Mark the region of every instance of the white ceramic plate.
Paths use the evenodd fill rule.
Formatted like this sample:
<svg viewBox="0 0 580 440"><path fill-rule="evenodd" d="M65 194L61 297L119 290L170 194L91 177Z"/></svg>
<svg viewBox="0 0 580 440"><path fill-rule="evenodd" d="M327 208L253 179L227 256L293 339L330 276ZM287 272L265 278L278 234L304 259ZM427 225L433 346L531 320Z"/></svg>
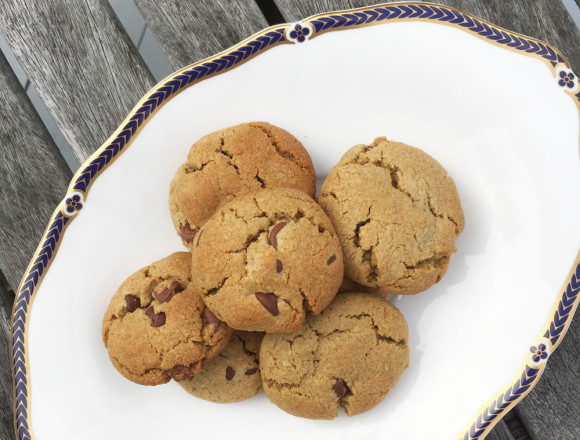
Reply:
<svg viewBox="0 0 580 440"><path fill-rule="evenodd" d="M120 128L76 174L66 197L56 211L18 292L13 325L16 421L19 438L29 438L32 432L37 439L174 438L200 437L303 439L371 438L418 439L483 438L496 421L537 382L547 357L559 343L578 304L580 227L579 82L557 50L546 44L502 30L460 12L441 6L393 4L310 18L299 24L281 25L265 30L230 50L181 71L162 82L141 101ZM288 130L304 143L312 157L320 180L350 147L382 135L423 149L437 159L455 180L467 221L446 275L440 283L420 295L392 298L409 322L410 365L383 403L363 415L350 418L342 414L333 421L311 421L290 416L271 404L263 394L246 402L227 405L212 404L189 396L175 383L147 388L130 383L113 369L101 340L101 320L110 298L121 282L134 271L182 247L171 223L167 205L169 183L194 140L217 129L252 120L265 120Z"/></svg>

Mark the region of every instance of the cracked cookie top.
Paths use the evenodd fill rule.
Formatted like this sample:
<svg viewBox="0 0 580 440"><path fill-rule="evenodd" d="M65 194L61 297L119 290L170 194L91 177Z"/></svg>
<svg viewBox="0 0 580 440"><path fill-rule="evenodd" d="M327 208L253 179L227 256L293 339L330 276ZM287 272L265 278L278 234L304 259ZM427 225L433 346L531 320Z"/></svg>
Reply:
<svg viewBox="0 0 580 440"><path fill-rule="evenodd" d="M221 207L206 223L197 234L192 251L192 270L196 275L192 281L196 290L201 293L207 306L219 318L235 329L253 331L278 332L293 332L301 329L306 310L318 315L334 298L343 279L343 261L340 243L331 222L322 209L306 194L299 190L288 188L270 188L237 197Z"/></svg>
<svg viewBox="0 0 580 440"><path fill-rule="evenodd" d="M361 285L376 287L385 292L396 294L413 294L424 290L440 280L447 270L451 254L456 251L455 241L464 228L464 216L454 182L441 165L425 152L401 143L389 141L384 138L378 138L370 145L358 145L349 150L331 171L323 183L318 202L332 220L342 245L345 262L345 275Z"/></svg>
<svg viewBox="0 0 580 440"><path fill-rule="evenodd" d="M314 198L316 181L314 168L311 159L303 145L293 136L285 130L264 122L252 122L238 125L214 132L200 139L192 146L185 163L181 165L170 185L169 206L174 225L184 244L191 250L191 244L198 230L221 205L236 196L263 188L282 187L296 188Z"/></svg>
<svg viewBox="0 0 580 440"><path fill-rule="evenodd" d="M248 399L259 393L263 387L259 367L259 354L260 346L264 333L236 331L227 347L213 359L205 363L203 371L188 379L179 383L189 393L202 399L218 403L227 403L236 402Z"/></svg>
<svg viewBox="0 0 580 440"><path fill-rule="evenodd" d="M268 334L264 337L260 352L260 363L264 390L271 401L286 412L301 417L312 419L332 419L336 417L338 408L343 407L349 417L367 411L382 401L390 389L394 387L409 361L408 332L406 321L397 308L382 298L364 293L351 293L340 294L319 316L308 316L302 331L296 334Z"/></svg>
<svg viewBox="0 0 580 440"><path fill-rule="evenodd" d="M172 378L178 381L190 377L201 370L204 361L217 355L228 343L233 331L226 325L218 320L205 306L201 297L193 289L191 282L191 253L179 251L140 270L124 281L112 298L104 317L102 331L103 341L109 352L109 356L116 369L129 380L144 385L155 385L167 382Z"/></svg>

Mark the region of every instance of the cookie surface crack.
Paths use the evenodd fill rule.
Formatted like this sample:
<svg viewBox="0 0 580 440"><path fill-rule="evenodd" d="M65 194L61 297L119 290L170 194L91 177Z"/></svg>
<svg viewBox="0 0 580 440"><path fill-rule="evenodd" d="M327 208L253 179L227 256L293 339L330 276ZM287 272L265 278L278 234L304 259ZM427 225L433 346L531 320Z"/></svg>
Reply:
<svg viewBox="0 0 580 440"><path fill-rule="evenodd" d="M353 241L353 242L355 246L360 248L360 229L367 224L370 223L371 220L372 219L368 218L365 220L357 223L355 230Z"/></svg>
<svg viewBox="0 0 580 440"><path fill-rule="evenodd" d="M210 289L205 293L203 294L206 296L212 296L218 293L218 292L223 286L229 278L230 277L226 277L222 279L222 280L217 286Z"/></svg>
<svg viewBox="0 0 580 440"><path fill-rule="evenodd" d="M429 209L433 216L440 218L445 219L451 222L455 226L455 230L456 234L460 234L460 230L458 222L453 218L447 214L445 215L437 213L437 212L432 204L431 198L429 193L427 193L427 202Z"/></svg>
<svg viewBox="0 0 580 440"><path fill-rule="evenodd" d="M260 125L254 124L249 125L260 130L265 134L278 155L291 162L299 166L302 171L304 168L300 162L293 154L288 151L281 150L278 144L278 140L276 138L272 133L272 132L265 127Z"/></svg>
<svg viewBox="0 0 580 440"><path fill-rule="evenodd" d="M377 280L378 276L378 269L377 265L373 262L373 255L374 247L371 247L363 252L362 258L362 262L369 268L369 272L366 276L367 282L373 283Z"/></svg>
<svg viewBox="0 0 580 440"><path fill-rule="evenodd" d="M414 265L409 265L405 264L405 268L410 270L423 268L429 266L438 268L439 267L444 267L447 263L449 259L449 255L438 255L417 261Z"/></svg>

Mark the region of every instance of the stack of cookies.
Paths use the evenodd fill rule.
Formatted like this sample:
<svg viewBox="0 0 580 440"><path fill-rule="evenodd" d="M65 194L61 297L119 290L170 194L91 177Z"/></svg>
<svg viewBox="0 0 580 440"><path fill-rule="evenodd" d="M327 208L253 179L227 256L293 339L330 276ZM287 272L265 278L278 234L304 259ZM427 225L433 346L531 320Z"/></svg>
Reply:
<svg viewBox="0 0 580 440"><path fill-rule="evenodd" d="M174 379L190 394L216 403L235 402L251 398L263 389L274 404L291 414L312 419L333 419L341 406L349 416L361 413L377 405L397 381L409 362L408 325L399 310L383 298L387 294L413 294L426 290L444 275L465 220L453 181L435 160L419 149L378 137L371 145L359 145L348 151L324 181L319 199L315 201L315 170L304 146L287 131L261 121L227 128L208 135L196 142L170 184L169 207L175 228L188 252L177 252L131 275L114 294L103 320L103 339L114 367L129 380L144 385L158 385Z"/></svg>

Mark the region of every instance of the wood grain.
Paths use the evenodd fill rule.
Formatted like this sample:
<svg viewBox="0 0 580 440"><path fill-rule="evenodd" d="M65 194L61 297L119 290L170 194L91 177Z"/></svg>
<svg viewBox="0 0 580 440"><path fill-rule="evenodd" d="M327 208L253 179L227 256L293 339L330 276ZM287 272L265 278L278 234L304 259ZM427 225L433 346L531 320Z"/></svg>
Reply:
<svg viewBox="0 0 580 440"><path fill-rule="evenodd" d="M66 193L66 189L72 176L71 172L3 55L0 53L0 158L0 207L0 249L0 268L12 289L16 289L38 243L52 212Z"/></svg>
<svg viewBox="0 0 580 440"><path fill-rule="evenodd" d="M214 0L201 2L192 0L136 0L137 5L171 64L176 70L222 51L248 37L254 33L269 26L267 22L254 0L244 0L235 2Z"/></svg>
<svg viewBox="0 0 580 440"><path fill-rule="evenodd" d="M580 73L580 32L560 0L536 0L532 2L495 0L475 1L471 0L435 0L431 3L442 4L456 8L509 30L542 40L551 44L560 50L565 56L574 70ZM274 0L286 21L294 22L317 13L368 6L382 1L362 0ZM393 2L388 0L383 3Z"/></svg>
<svg viewBox="0 0 580 440"><path fill-rule="evenodd" d="M12 382L11 373L11 360L10 327L12 307L14 296L1 273L0 274L0 439L9 439L14 438L13 419L13 412L12 408L13 402Z"/></svg>
<svg viewBox="0 0 580 440"><path fill-rule="evenodd" d="M5 285L0 282L0 439L10 439L14 438L13 418L13 409L12 411L13 400L11 368L10 322L12 305L9 301L9 295Z"/></svg>
<svg viewBox="0 0 580 440"><path fill-rule="evenodd" d="M106 0L61 0L56 2L49 0L3 0L0 18L0 29L14 52L17 59L37 89L40 96L81 163L109 137L141 97L154 85L155 81Z"/></svg>
<svg viewBox="0 0 580 440"><path fill-rule="evenodd" d="M13 438L12 403L12 382L10 362L10 323L14 297L13 291L17 289L18 285L39 241L52 212L64 196L72 174L4 56L0 52L0 158L0 207L0 269L0 439Z"/></svg>
<svg viewBox="0 0 580 440"><path fill-rule="evenodd" d="M512 434L503 419L499 421L485 438L487 440L526 440L524 439L516 439Z"/></svg>

